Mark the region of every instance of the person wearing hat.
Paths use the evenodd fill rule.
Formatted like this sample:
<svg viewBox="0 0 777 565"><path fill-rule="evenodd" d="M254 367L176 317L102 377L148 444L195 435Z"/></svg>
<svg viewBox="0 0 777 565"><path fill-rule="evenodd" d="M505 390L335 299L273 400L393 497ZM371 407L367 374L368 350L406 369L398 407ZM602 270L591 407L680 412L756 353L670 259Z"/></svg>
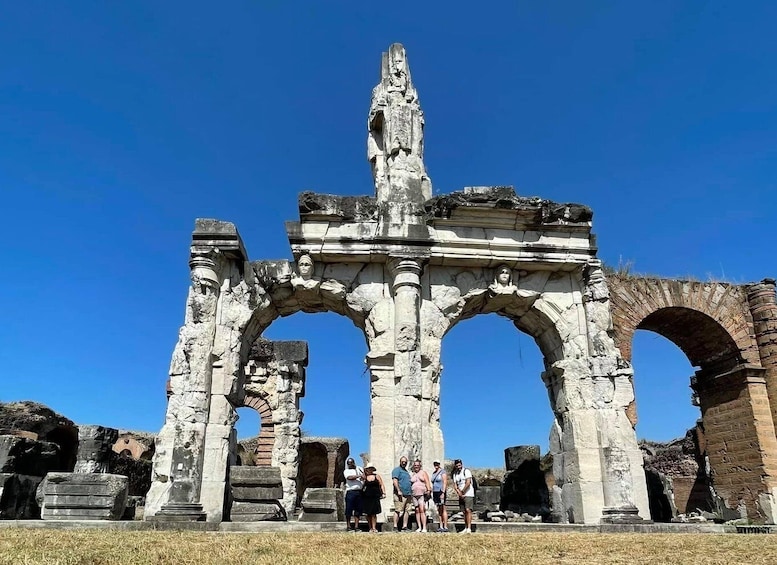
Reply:
<svg viewBox="0 0 777 565"><path fill-rule="evenodd" d="M355 532L359 532L359 522L362 511L362 490L365 474L364 469L356 465L355 460L350 456L346 461L346 468L344 471L344 475L346 487L345 496L345 513L348 531Z"/></svg>
<svg viewBox="0 0 777 565"><path fill-rule="evenodd" d="M433 464L434 469L431 476L432 490L433 501L437 508L440 519L440 526L437 532L446 533L449 531L447 526L448 522L447 510L445 506L448 483L447 473L439 461L434 461Z"/></svg>
<svg viewBox="0 0 777 565"><path fill-rule="evenodd" d="M362 498L363 511L367 518L370 533L377 533L377 516L381 511L381 499L385 497L385 487L381 477L377 474L375 466L369 462L365 467L364 471L365 475L363 485Z"/></svg>

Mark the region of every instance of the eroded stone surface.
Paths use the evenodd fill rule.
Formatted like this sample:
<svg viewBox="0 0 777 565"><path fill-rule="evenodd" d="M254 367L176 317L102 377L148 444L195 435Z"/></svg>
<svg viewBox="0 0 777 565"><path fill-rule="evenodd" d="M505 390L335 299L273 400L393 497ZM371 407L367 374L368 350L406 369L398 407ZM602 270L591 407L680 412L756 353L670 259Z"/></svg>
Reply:
<svg viewBox="0 0 777 565"><path fill-rule="evenodd" d="M634 297L623 284L612 288L596 255L589 207L518 196L511 187L474 187L434 198L423 158L423 118L402 47L394 44L384 56L380 82L374 90L368 121L368 153L375 183L375 197L340 197L307 193L300 198L300 220L286 224L294 260L250 261L235 227L227 222L197 220L190 256L191 278L186 317L171 361L171 394L164 426L157 440L153 482L146 503L147 518L165 506L194 514L198 504L211 522L221 520L226 494L227 468L236 462L233 408L251 401L273 421L272 464L281 470L285 506L292 503L299 458L299 398L304 392L302 362L250 359L251 347L275 318L301 312L335 312L349 318L365 335L371 383L370 453L379 473L387 477L401 454L428 462L445 455L439 420L442 340L458 322L476 315L498 313L535 339L545 359L544 379L554 413L551 433L552 481L547 481L554 520L582 523L617 522L649 517L643 464L634 429L636 416L632 369L619 341L626 323L667 332L670 306L693 310L693 301L705 292L720 304L739 304L740 312L729 325L705 325L727 346L717 351L701 342L682 344L717 370L697 375L704 417L724 438L726 417L744 409L754 426L749 438L767 453L777 451L769 406L774 371L757 364L777 363L769 337L775 310L766 289L714 288L686 297L684 287L665 283L643 286L678 299L646 322L612 314L614 306ZM746 469L752 483L744 505L769 515L775 499L770 459L761 457ZM747 399L745 403L727 402L712 383L722 383ZM717 442L709 460L720 466L729 464ZM762 340L752 338L756 317ZM739 494L732 490L726 494L729 505Z"/></svg>
<svg viewBox="0 0 777 565"><path fill-rule="evenodd" d="M107 474L63 473L49 473L40 485L40 491L42 495L42 512L41 517L45 520L118 520L122 518L127 503L128 481L126 476Z"/></svg>

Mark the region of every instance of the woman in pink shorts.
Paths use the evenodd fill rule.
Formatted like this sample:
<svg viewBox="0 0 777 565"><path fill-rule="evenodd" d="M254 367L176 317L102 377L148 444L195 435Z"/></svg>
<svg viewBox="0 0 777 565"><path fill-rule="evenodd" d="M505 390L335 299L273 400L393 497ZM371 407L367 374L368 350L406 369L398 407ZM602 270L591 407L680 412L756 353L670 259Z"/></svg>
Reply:
<svg viewBox="0 0 777 565"><path fill-rule="evenodd" d="M417 532L422 533L426 533L427 518L426 513L426 501L431 495L431 483L428 473L421 468L421 461L417 458L412 465L411 481L412 493L417 525Z"/></svg>

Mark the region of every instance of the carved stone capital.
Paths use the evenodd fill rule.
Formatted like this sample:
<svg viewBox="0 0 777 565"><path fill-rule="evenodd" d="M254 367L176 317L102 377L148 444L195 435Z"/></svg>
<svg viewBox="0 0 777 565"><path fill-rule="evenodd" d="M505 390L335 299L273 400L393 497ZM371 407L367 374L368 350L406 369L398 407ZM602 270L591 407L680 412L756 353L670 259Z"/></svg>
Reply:
<svg viewBox="0 0 777 565"><path fill-rule="evenodd" d="M191 270L190 274L193 288L201 294L218 293L221 281L220 276L222 257L220 250L217 248L204 248L192 246L190 254L189 266Z"/></svg>
<svg viewBox="0 0 777 565"><path fill-rule="evenodd" d="M400 287L409 286L420 290L420 277L423 270L423 266L420 260L411 258L395 257L389 259L388 266L393 278L393 288L396 292Z"/></svg>

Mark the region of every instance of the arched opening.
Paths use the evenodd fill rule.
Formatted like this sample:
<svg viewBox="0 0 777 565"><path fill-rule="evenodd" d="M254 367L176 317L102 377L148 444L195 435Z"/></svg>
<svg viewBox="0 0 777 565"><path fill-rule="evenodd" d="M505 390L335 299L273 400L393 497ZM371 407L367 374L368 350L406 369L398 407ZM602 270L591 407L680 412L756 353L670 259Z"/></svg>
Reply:
<svg viewBox="0 0 777 565"><path fill-rule="evenodd" d="M253 407L243 406L236 409L238 419L235 425L237 436L237 457L236 464L242 466L254 466L258 465L257 456L257 449L261 434L261 426L262 422L260 414Z"/></svg>
<svg viewBox="0 0 777 565"><path fill-rule="evenodd" d="M454 326L443 341L440 409L441 425L445 441L446 459L460 458L480 477L476 506L483 505L484 510L492 504L505 510L534 515L549 516L549 483L552 479L552 466L548 464L548 444L553 415L541 375L545 368L544 358L533 338L517 328L512 320L496 314L474 316Z"/></svg>
<svg viewBox="0 0 777 565"><path fill-rule="evenodd" d="M327 479L329 462L327 449L324 444L317 442L306 442L301 444L300 449L300 459L306 462L299 471L297 479L297 497L296 506L300 506L304 493L307 488L325 488L327 485Z"/></svg>
<svg viewBox="0 0 777 565"><path fill-rule="evenodd" d="M635 374L634 381L637 421L636 430L644 456L648 495L652 519L657 522L668 522L678 514L685 514L698 510L709 511L709 483L705 471L704 459L699 449L697 424L702 414L693 401L693 393L690 387L691 377L695 370L682 350L670 340L654 332L637 330L632 343L632 363Z"/></svg>
<svg viewBox="0 0 777 565"><path fill-rule="evenodd" d="M314 314L300 313L275 320L263 335L266 339L282 341L289 340L303 340L307 342L309 359L305 377L304 394L300 401L300 408L304 415L302 426L302 436L339 437L349 439L352 455L367 452L369 445L370 392L370 378L364 362L367 350L363 334L346 318L331 312Z"/></svg>
<svg viewBox="0 0 777 565"><path fill-rule="evenodd" d="M504 448L517 445L539 445L543 452L547 451L549 431L553 416L548 401L547 390L540 376L544 369L543 357L533 338L518 330L510 319L495 314L474 317L457 324L445 337L442 347L441 401L440 416L445 440L446 458L462 458L469 466L500 469L504 467ZM481 433L484 427L488 427L488 434Z"/></svg>
<svg viewBox="0 0 777 565"><path fill-rule="evenodd" d="M704 418L700 405L715 406L721 404L702 389L692 390L691 385L698 377L708 379L727 373L743 361L733 338L716 320L699 311L678 307L658 309L643 319L637 327L632 344L632 362L635 372L634 382L637 411L637 429L643 451L651 514L654 521L669 521L678 515L698 511L712 511L715 506L710 492L711 483L706 471L706 446Z"/></svg>

